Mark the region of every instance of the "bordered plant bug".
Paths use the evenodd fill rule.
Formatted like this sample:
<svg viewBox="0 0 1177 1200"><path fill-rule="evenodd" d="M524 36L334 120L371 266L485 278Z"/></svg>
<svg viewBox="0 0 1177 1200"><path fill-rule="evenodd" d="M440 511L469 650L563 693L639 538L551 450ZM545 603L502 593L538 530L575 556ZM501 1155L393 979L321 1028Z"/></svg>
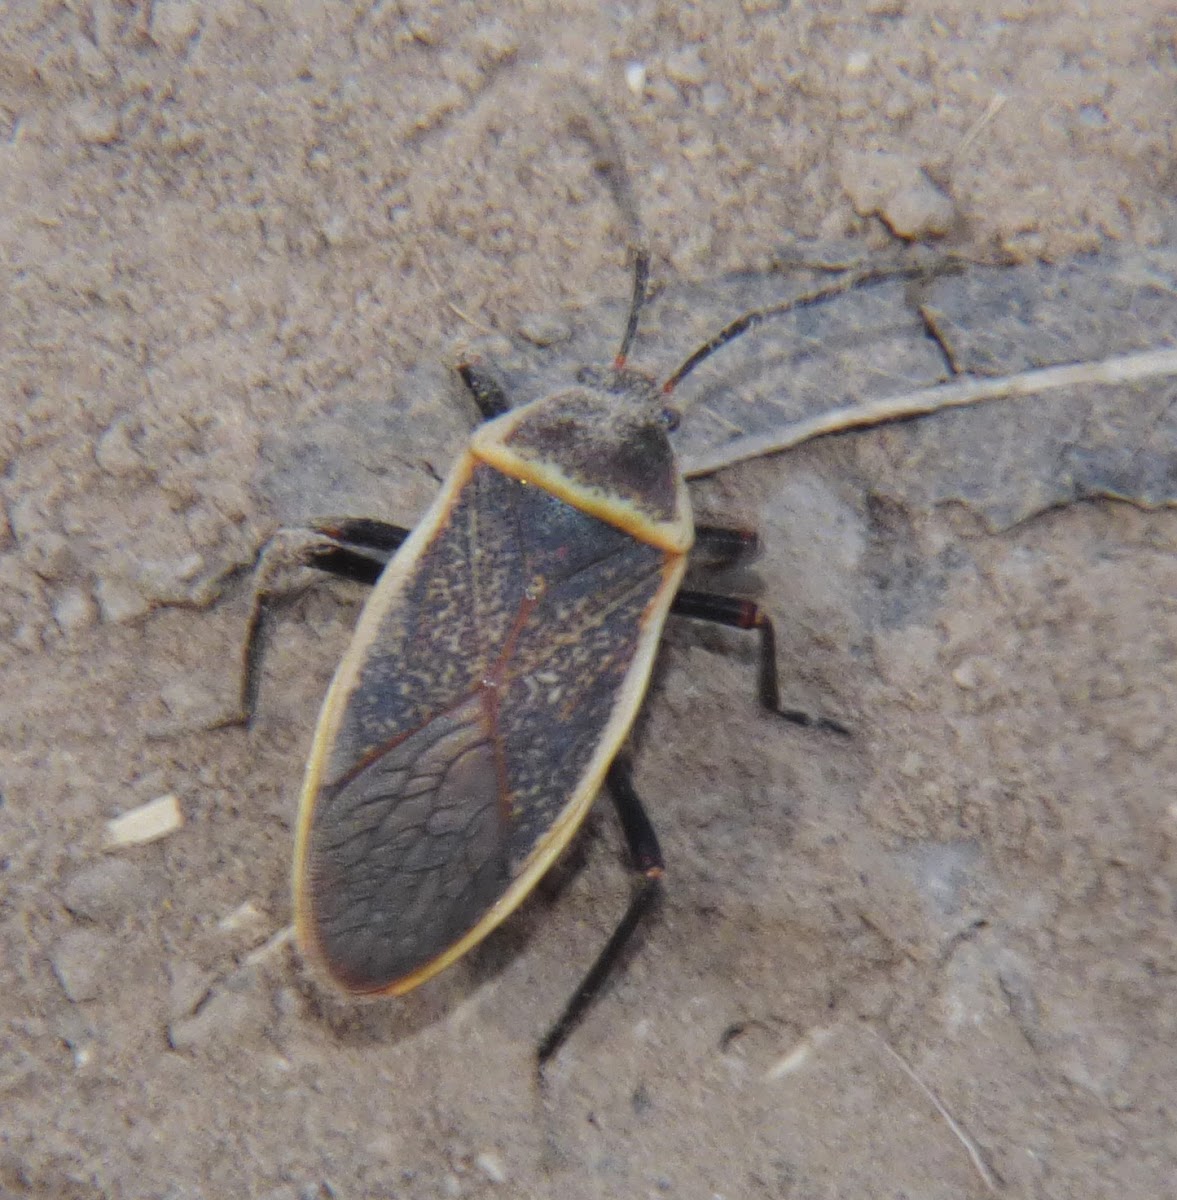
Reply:
<svg viewBox="0 0 1177 1200"><path fill-rule="evenodd" d="M623 745L643 700L665 620L671 613L756 632L759 639L759 696L762 707L788 720L845 734L843 726L780 705L773 624L751 601L681 588L688 557L697 548L713 563L728 564L755 544L752 534L694 523L686 486L670 443L673 390L698 364L763 320L834 295L875 275L860 271L799 299L743 314L698 348L662 384L627 365L647 292L649 257L624 169L607 125L597 116L582 131L602 153L601 166L630 228L634 291L620 346L611 366L585 368L562 390L514 406L489 373L470 362L458 370L486 419L454 464L432 506L412 531L374 519L318 522L300 556L308 566L374 586L322 708L300 800L294 867L294 909L299 946L325 977L351 995L400 995L425 982L480 942L517 907L572 839L604 784L612 796L640 882L626 915L538 1051L541 1064L562 1044L657 893L664 863L654 830L635 791ZM243 708L252 712L268 593L261 587L249 630Z"/></svg>

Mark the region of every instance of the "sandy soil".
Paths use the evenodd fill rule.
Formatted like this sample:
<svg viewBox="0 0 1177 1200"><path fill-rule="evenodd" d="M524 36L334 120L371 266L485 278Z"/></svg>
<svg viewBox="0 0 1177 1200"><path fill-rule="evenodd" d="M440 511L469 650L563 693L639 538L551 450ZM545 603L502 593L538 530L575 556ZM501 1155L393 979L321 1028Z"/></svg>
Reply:
<svg viewBox="0 0 1177 1200"><path fill-rule="evenodd" d="M0 730L0 1194L45 1197L681 1196L686 1197L1162 1197L1176 1176L1177 738L1177 517L1104 502L1064 508L997 535L954 507L897 515L838 485L838 441L727 472L699 490L706 510L762 529L759 592L782 619L781 659L790 696L850 721L853 744L779 727L756 710L747 646L682 626L672 631L642 728L637 770L672 864L664 903L623 972L537 1085L534 1046L624 906L628 884L609 814L592 819L572 865L469 959L405 1001L356 1009L317 990L284 943L293 809L317 705L358 611L354 590L320 586L294 603L268 662L260 717L251 731L217 727L234 705L251 561L283 512L263 451L288 426L368 413L380 436L319 502L409 522L423 509L469 421L449 395L414 392L417 364L445 361L454 342L627 290L617 212L552 103L571 79L594 90L621 132L662 281L768 265L794 237L846 238L884 248L896 229L988 263L1172 241L1177 10L1164 4L885 1L837 3L275 5L93 2L7 5L0 17L0 612L4 683ZM150 846L104 850L107 820L166 793L178 797L184 826ZM879 607L878 596L949 553L965 556L926 611ZM389 396L420 419L389 422Z"/></svg>

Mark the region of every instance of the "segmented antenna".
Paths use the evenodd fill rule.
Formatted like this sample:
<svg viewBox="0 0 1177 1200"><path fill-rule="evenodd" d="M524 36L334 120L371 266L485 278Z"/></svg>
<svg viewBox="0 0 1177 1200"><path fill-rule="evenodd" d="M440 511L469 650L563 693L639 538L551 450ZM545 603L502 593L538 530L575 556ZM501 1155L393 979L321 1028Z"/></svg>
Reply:
<svg viewBox="0 0 1177 1200"><path fill-rule="evenodd" d="M626 325L620 346L614 361L614 367L619 370L624 367L636 335L640 315L647 293L650 262L650 256L646 246L633 246L631 250L634 260L634 286Z"/></svg>
<svg viewBox="0 0 1177 1200"><path fill-rule="evenodd" d="M789 300L746 312L728 324L695 350L662 384L662 393L669 394L701 363L710 357L717 351L749 330L773 318L814 306L865 284L885 280L926 278L929 273L926 267L901 268L889 267L874 267L847 272L830 284Z"/></svg>
<svg viewBox="0 0 1177 1200"><path fill-rule="evenodd" d="M607 116L588 94L579 89L572 89L578 105L568 115L568 126L572 132L586 142L595 153L594 169L604 178L627 227L626 244L634 269L634 288L623 335L614 363L615 369L623 369L635 339L641 311L647 297L650 257L646 235L634 195L632 183L615 129Z"/></svg>

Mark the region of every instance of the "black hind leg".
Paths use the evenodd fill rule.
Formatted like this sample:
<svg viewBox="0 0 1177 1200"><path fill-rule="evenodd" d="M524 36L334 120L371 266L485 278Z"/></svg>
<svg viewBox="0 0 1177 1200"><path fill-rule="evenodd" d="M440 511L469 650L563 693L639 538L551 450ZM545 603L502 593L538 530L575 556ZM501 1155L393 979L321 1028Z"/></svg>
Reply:
<svg viewBox="0 0 1177 1200"><path fill-rule="evenodd" d="M537 1065L541 1073L546 1062L553 1056L577 1025L602 988L637 928L660 894L664 863L655 831L633 784L631 764L626 756L620 755L612 764L607 777L608 789L613 800L626 840L633 868L638 874L637 886L625 914L578 987L567 1003L560 1017L543 1038L537 1051Z"/></svg>
<svg viewBox="0 0 1177 1200"><path fill-rule="evenodd" d="M677 615L707 621L734 628L758 632L759 640L758 696L762 707L778 716L795 724L848 736L850 731L838 721L781 705L777 664L775 631L771 619L752 601L682 588L676 596L671 611Z"/></svg>

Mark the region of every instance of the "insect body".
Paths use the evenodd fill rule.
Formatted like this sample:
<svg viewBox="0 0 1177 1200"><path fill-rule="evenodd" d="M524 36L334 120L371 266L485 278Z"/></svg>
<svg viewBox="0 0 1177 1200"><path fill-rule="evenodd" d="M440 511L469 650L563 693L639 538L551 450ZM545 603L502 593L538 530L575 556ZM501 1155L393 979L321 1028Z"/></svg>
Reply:
<svg viewBox="0 0 1177 1200"><path fill-rule="evenodd" d="M453 467L437 499L413 532L367 518L319 523L300 561L375 586L323 706L301 796L295 853L294 906L299 944L330 980L351 994L400 995L428 979L474 946L515 909L576 832L603 782L613 798L641 884L623 920L539 1050L541 1062L559 1047L655 895L663 863L656 836L634 788L622 747L642 700L668 612L757 632L760 640L759 696L762 707L791 721L846 733L840 725L779 706L773 624L749 601L680 588L692 545L717 566L739 559L756 541L749 533L693 524L689 499L667 435L677 415L665 407L670 391L701 361L760 321L845 289L847 281L802 298L742 315L697 350L661 386L625 365L646 293L648 257L616 154L610 179L630 223L634 266L633 298L622 343L612 368L583 370L568 388L513 409L494 381L468 366L459 370L488 420ZM247 647L243 710L252 712L269 592L259 587Z"/></svg>
<svg viewBox="0 0 1177 1200"><path fill-rule="evenodd" d="M666 617L681 581L694 535L689 500L670 447L658 395L650 381L631 372L615 371L505 414L483 426L453 468L435 503L379 579L324 705L302 795L295 864L296 921L300 943L342 986L354 992L400 994L426 980L478 942L519 904L579 827L637 713ZM643 868L654 873L662 868L655 843Z"/></svg>

